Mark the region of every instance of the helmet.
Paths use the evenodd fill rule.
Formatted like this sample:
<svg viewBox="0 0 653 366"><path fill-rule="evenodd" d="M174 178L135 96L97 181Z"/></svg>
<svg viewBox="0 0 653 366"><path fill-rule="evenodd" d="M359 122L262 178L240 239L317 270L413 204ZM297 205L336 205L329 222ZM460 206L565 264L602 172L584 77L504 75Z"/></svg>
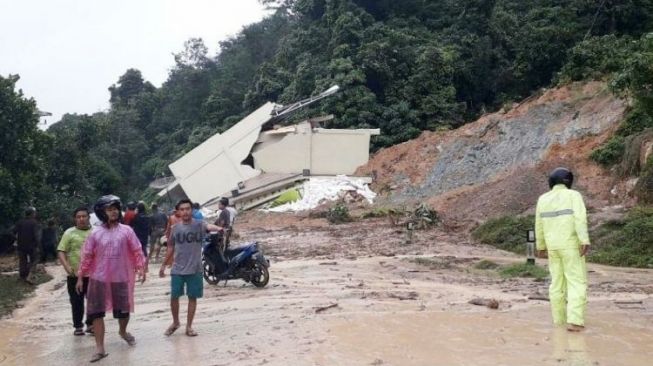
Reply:
<svg viewBox="0 0 653 366"><path fill-rule="evenodd" d="M119 197L114 195L107 195L100 197L97 201L94 206L94 211L98 219L105 223L109 220L105 212L105 209L110 206L116 206L119 211L119 221L122 217L121 207L122 205Z"/></svg>
<svg viewBox="0 0 653 366"><path fill-rule="evenodd" d="M573 183L574 177L572 172L566 168L560 167L553 170L550 174L548 180L550 189L559 184L563 184L570 189Z"/></svg>

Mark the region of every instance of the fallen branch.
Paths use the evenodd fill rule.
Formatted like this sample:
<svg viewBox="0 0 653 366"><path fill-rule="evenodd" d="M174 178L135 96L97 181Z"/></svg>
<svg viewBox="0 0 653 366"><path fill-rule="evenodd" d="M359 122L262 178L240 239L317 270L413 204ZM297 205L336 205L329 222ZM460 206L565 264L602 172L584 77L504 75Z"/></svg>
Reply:
<svg viewBox="0 0 653 366"><path fill-rule="evenodd" d="M474 305L485 306L491 309L498 309L499 305L498 301L495 299L473 298L475 299L470 300L469 303Z"/></svg>
<svg viewBox="0 0 653 366"><path fill-rule="evenodd" d="M337 265L338 263L334 261L332 262L320 262L319 265Z"/></svg>
<svg viewBox="0 0 653 366"><path fill-rule="evenodd" d="M539 294L536 294L528 296L528 300L535 300L550 301L548 297L545 295Z"/></svg>
<svg viewBox="0 0 653 366"><path fill-rule="evenodd" d="M401 300L415 300L418 298L419 294L417 292L411 291L413 292L410 292L406 295L396 294L392 293L388 294L388 297L393 298L395 298Z"/></svg>
<svg viewBox="0 0 653 366"><path fill-rule="evenodd" d="M316 314L324 311L328 309L337 307L338 305L338 303L334 303L326 306L320 307L315 308L315 312Z"/></svg>

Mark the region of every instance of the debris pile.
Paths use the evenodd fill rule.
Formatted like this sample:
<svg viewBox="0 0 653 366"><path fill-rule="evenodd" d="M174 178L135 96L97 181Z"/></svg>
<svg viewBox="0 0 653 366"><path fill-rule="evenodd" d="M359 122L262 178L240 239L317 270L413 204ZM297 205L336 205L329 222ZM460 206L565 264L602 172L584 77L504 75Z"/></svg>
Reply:
<svg viewBox="0 0 653 366"><path fill-rule="evenodd" d="M293 212L308 210L315 208L327 202L341 200L346 203L360 202L365 201L371 205L376 195L369 187L364 178L356 178L340 175L335 177L314 177L307 181L298 189L301 197L299 200L274 207L265 210L272 212Z"/></svg>

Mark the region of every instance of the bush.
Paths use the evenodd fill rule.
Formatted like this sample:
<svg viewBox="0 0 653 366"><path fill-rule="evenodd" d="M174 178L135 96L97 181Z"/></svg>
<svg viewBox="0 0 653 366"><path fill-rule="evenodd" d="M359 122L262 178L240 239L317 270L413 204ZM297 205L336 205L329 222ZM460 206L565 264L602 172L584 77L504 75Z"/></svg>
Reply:
<svg viewBox="0 0 653 366"><path fill-rule="evenodd" d="M590 158L594 161L604 166L604 167L608 167L620 162L624 153L625 149L624 138L621 136L615 135L605 144L595 150L591 153Z"/></svg>
<svg viewBox="0 0 653 366"><path fill-rule="evenodd" d="M600 226L593 234L593 247L588 257L590 261L609 265L634 267L653 268L653 207L632 209L622 222L609 222Z"/></svg>
<svg viewBox="0 0 653 366"><path fill-rule="evenodd" d="M540 280L546 279L549 274L548 270L544 267L536 265L524 263L520 263L507 266L502 268L499 272L501 276L506 278L523 277L531 277Z"/></svg>
<svg viewBox="0 0 653 366"><path fill-rule="evenodd" d="M525 254L526 231L534 229L534 216L530 215L525 217L507 216L495 219L492 219L481 225L472 232L472 237L476 240L482 243L491 245L501 249L520 254Z"/></svg>
<svg viewBox="0 0 653 366"><path fill-rule="evenodd" d="M326 215L326 219L333 224L338 224L352 221L348 208L342 203L337 203L335 206L329 209Z"/></svg>

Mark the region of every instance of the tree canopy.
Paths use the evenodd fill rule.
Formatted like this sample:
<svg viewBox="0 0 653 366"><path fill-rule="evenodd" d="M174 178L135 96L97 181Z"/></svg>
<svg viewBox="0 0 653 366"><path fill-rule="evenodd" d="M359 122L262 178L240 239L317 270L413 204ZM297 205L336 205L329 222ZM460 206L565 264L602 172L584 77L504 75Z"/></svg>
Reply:
<svg viewBox="0 0 653 366"><path fill-rule="evenodd" d="M293 116L296 120L310 114L335 114L331 128L380 128L382 135L372 139L372 150L406 141L426 130L454 128L551 84L594 78L613 78L616 90L635 96L648 119L653 111L650 93L651 74L650 32L653 28L653 3L646 0L430 0L260 0L274 11L262 21L244 27L242 31L219 44L219 53L211 56L202 39L189 39L175 56L167 79L159 88L146 81L139 70L127 69L109 89L110 110L92 115L68 114L46 132L38 131L34 100L25 99L15 88L16 76L0 78L0 126L7 131L0 142L3 154L0 160L0 205L5 223L16 218L22 207L30 203L44 207L48 215L67 211L74 205L91 202L99 194L112 192L126 199L152 198L153 191L146 188L149 181L168 174L167 165L215 133L224 131L267 100L284 104L311 96L337 83L342 91Z"/></svg>

